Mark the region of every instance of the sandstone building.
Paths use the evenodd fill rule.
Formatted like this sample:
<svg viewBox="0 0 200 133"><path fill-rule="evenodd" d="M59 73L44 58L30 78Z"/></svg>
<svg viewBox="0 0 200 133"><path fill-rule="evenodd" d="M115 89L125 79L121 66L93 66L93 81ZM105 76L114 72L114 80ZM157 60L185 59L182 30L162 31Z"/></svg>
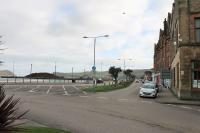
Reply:
<svg viewBox="0 0 200 133"><path fill-rule="evenodd" d="M160 73L162 76L162 70L169 70L171 83L170 87L175 94L181 99L200 99L200 0L175 0L172 9L172 13L169 13L167 18L164 22L164 30L160 30L160 37L158 42L155 46L154 59L154 65L155 73Z"/></svg>

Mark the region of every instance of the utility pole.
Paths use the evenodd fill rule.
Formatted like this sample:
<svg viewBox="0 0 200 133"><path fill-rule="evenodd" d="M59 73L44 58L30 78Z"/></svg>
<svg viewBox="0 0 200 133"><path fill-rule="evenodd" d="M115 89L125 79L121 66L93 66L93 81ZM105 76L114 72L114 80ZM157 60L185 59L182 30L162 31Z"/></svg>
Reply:
<svg viewBox="0 0 200 133"><path fill-rule="evenodd" d="M56 60L55 62L55 77L57 72L56 70L57 68L56 64Z"/></svg>
<svg viewBox="0 0 200 133"><path fill-rule="evenodd" d="M30 69L30 74L32 74L32 63Z"/></svg>
<svg viewBox="0 0 200 133"><path fill-rule="evenodd" d="M100 79L102 79L102 67L103 63L101 61L101 70L100 75Z"/></svg>
<svg viewBox="0 0 200 133"><path fill-rule="evenodd" d="M122 59L117 59L119 60L123 60L124 70L123 75L125 80L125 74L124 73L126 69L126 60L130 60L131 61L133 59L120 58Z"/></svg>
<svg viewBox="0 0 200 133"><path fill-rule="evenodd" d="M13 61L13 77L15 77L15 73L14 75L15 71L15 61Z"/></svg>
<svg viewBox="0 0 200 133"><path fill-rule="evenodd" d="M72 69L72 80L74 76L73 71L73 66Z"/></svg>

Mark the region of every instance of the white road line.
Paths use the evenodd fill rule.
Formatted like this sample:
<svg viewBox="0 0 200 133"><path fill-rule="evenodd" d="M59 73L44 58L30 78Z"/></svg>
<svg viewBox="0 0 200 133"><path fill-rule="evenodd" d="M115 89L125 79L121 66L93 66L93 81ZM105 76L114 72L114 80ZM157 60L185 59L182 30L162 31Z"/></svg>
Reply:
<svg viewBox="0 0 200 133"><path fill-rule="evenodd" d="M88 93L84 91L83 90L83 94L87 95Z"/></svg>
<svg viewBox="0 0 200 133"><path fill-rule="evenodd" d="M23 87L21 86L18 88L14 89L14 91L17 91L21 89Z"/></svg>
<svg viewBox="0 0 200 133"><path fill-rule="evenodd" d="M90 97L88 96L80 96L78 97L85 98Z"/></svg>
<svg viewBox="0 0 200 133"><path fill-rule="evenodd" d="M46 94L50 94L49 93L53 86L51 85L47 91Z"/></svg>
<svg viewBox="0 0 200 133"><path fill-rule="evenodd" d="M150 101L141 101L139 102L146 103L152 104L152 102Z"/></svg>
<svg viewBox="0 0 200 133"><path fill-rule="evenodd" d="M193 110L191 107L183 106L179 106L182 108L186 109Z"/></svg>
<svg viewBox="0 0 200 133"><path fill-rule="evenodd" d="M78 91L79 91L81 90L77 87L75 86L71 86L74 88Z"/></svg>
<svg viewBox="0 0 200 133"><path fill-rule="evenodd" d="M95 97L98 99L104 99L105 100L109 98L104 97Z"/></svg>
<svg viewBox="0 0 200 133"><path fill-rule="evenodd" d="M40 85L38 86L37 87L30 90L29 92L33 93L34 92L36 91L33 91L37 89L41 86Z"/></svg>
<svg viewBox="0 0 200 133"><path fill-rule="evenodd" d="M64 88L64 85L62 86L65 94L62 95L69 95L68 91L67 93L65 86Z"/></svg>
<svg viewBox="0 0 200 133"><path fill-rule="evenodd" d="M78 91L81 91L80 88L79 88L75 86L71 86L74 88ZM87 92L83 91L82 90L83 94L87 95Z"/></svg>
<svg viewBox="0 0 200 133"><path fill-rule="evenodd" d="M166 104L169 106L177 107L177 105L171 104Z"/></svg>
<svg viewBox="0 0 200 133"><path fill-rule="evenodd" d="M128 102L128 99L118 99L119 102Z"/></svg>

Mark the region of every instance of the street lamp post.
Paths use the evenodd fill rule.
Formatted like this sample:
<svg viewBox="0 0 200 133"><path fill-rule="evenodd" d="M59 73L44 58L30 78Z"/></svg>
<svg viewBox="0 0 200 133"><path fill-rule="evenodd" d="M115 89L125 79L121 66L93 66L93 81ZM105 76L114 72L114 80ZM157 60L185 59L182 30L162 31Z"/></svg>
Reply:
<svg viewBox="0 0 200 133"><path fill-rule="evenodd" d="M97 38L108 37L110 36L108 35L102 35L104 36L99 36L91 37L85 36L82 38L90 38L94 39L94 64L92 68L93 72L93 84L97 85L96 84L95 74L96 72L96 60L95 62L96 56L96 42Z"/></svg>
<svg viewBox="0 0 200 133"><path fill-rule="evenodd" d="M131 61L133 59L129 59L124 58L120 59L117 60L123 60L124 70L125 72L126 68L126 60L130 60ZM125 79L125 74L123 72L124 77Z"/></svg>
<svg viewBox="0 0 200 133"><path fill-rule="evenodd" d="M30 69L30 74L32 74L32 65L33 67L32 63Z"/></svg>

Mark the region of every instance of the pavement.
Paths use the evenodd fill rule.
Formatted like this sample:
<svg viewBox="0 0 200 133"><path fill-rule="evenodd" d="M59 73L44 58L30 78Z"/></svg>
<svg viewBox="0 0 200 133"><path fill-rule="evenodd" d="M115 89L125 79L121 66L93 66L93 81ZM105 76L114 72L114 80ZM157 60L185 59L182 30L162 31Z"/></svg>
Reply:
<svg viewBox="0 0 200 133"><path fill-rule="evenodd" d="M158 93L158 97L154 100L157 102L163 104L168 104L183 105L191 105L200 106L200 101L185 100L181 100L176 97L172 92L170 89L162 87L161 91Z"/></svg>
<svg viewBox="0 0 200 133"><path fill-rule="evenodd" d="M48 127L44 125L34 121L26 119L21 119L16 121L15 121L14 125L22 125L24 127Z"/></svg>
<svg viewBox="0 0 200 133"><path fill-rule="evenodd" d="M199 125L200 121L200 108L198 107L178 105L162 104L155 101L155 99L149 98L140 98L138 94L141 84L134 84L124 89L103 93L87 94L79 93L79 90L74 87L80 85L65 85L63 90L63 86L55 86L41 87L37 88L37 86L25 86L15 89L11 86L8 86L7 91L10 94L15 94L15 97L20 97L21 99L20 110L31 110L25 117L27 119L46 126L70 131L73 133L200 133L200 129ZM71 95L64 95L66 90ZM78 91L74 93L77 89Z"/></svg>

